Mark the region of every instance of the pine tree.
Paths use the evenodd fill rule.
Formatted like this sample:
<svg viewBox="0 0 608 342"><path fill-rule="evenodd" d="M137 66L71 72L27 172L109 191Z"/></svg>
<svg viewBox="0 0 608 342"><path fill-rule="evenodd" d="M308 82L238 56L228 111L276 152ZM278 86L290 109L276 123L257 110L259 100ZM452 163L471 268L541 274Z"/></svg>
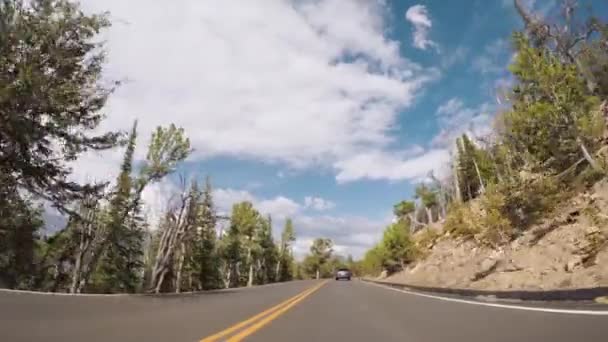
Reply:
<svg viewBox="0 0 608 342"><path fill-rule="evenodd" d="M291 248L296 238L292 220L287 217L283 231L281 235L281 239L278 253L279 255L277 264L276 269L276 275L275 277L276 281L288 281L293 279L293 272L292 267L293 261L293 257Z"/></svg>
<svg viewBox="0 0 608 342"><path fill-rule="evenodd" d="M29 200L23 198L16 189L16 185L10 186L5 180L5 175L0 175L2 186L0 186L0 285L10 288L23 289L32 289L34 284L36 256L38 252L39 237L38 232L43 224L40 208L36 208Z"/></svg>
<svg viewBox="0 0 608 342"><path fill-rule="evenodd" d="M465 133L459 138L457 140L458 158L457 162L458 168L458 175L459 185L461 188L462 200L467 201L476 197L481 193L482 193L485 186L482 179L477 158L479 157L479 150L471 141Z"/></svg>
<svg viewBox="0 0 608 342"><path fill-rule="evenodd" d="M94 285L105 292L134 292L141 281L139 277L143 266L143 231L141 227L141 221L139 205L133 206L133 180L131 174L137 134L137 122L135 122L131 132L117 181L116 189L113 194L109 206L109 214L110 220L107 225L108 235L107 246L98 270L100 284Z"/></svg>
<svg viewBox="0 0 608 342"><path fill-rule="evenodd" d="M517 56L510 68L518 81L513 90L513 109L504 115L507 125L505 140L511 150L527 157L528 168L534 169L541 167L549 172L558 173L568 168L581 158L585 158L594 169L604 172L592 156L598 146L598 142L604 128L604 120L597 109L599 105L598 98L589 94L584 80L580 78L576 66L564 63L547 49L534 47L522 34L514 34L514 41L517 51Z"/></svg>
<svg viewBox="0 0 608 342"><path fill-rule="evenodd" d="M113 132L97 135L92 134L104 117L101 111L114 87L106 88L100 82L105 56L103 45L96 37L100 30L107 28L111 24L105 15L86 15L80 9L78 4L67 0L2 0L0 4L0 136L0 173L9 178L8 182L25 191L48 200L64 211L69 211L68 204L89 194L99 192L104 186L82 185L68 180L70 169L67 163L74 160L83 152L89 150L105 150L116 146L121 137L120 133Z"/></svg>
<svg viewBox="0 0 608 342"><path fill-rule="evenodd" d="M419 199L426 212L427 218L427 223L429 224L433 223L433 219L432 210L438 205L437 198L437 194L430 187L423 183L417 186L415 190L415 198Z"/></svg>
<svg viewBox="0 0 608 342"><path fill-rule="evenodd" d="M256 257L257 268L256 272L257 278L257 284L264 284L276 281L276 266L278 263L278 252L277 247L273 239L272 230L272 220L270 215L265 219L261 218L260 223L260 227L257 232L256 240L259 246L259 251Z"/></svg>
<svg viewBox="0 0 608 342"><path fill-rule="evenodd" d="M202 224L198 227L192 259L194 275L198 283L198 289L203 290L215 289L220 287L220 263L217 245L217 237L216 228L217 222L215 209L212 196L212 188L209 177L207 178L205 188L203 192L199 213L200 217L199 222Z"/></svg>

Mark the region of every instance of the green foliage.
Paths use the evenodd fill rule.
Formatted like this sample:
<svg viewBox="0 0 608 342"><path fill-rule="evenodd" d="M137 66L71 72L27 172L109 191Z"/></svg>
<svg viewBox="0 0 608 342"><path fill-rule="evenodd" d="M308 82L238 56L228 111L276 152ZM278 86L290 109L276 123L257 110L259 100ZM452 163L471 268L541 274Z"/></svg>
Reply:
<svg viewBox="0 0 608 342"><path fill-rule="evenodd" d="M558 184L553 178L542 177L532 180L523 180L515 177L515 181L508 181L498 184L490 184L484 194L478 201L467 203L452 203L443 229L455 237L472 238L481 243L490 245L494 247L509 242L520 233L546 215L551 214L557 204L563 196Z"/></svg>
<svg viewBox="0 0 608 342"><path fill-rule="evenodd" d="M259 266L256 272L256 284L264 284L277 281L276 276L276 267L278 260L278 250L272 236L272 221L270 216L266 219L261 219L260 226L256 233L255 241L258 243L257 253L253 256Z"/></svg>
<svg viewBox="0 0 608 342"><path fill-rule="evenodd" d="M182 161L187 158L191 151L189 138L186 137L183 128L178 128L172 123L168 128L158 127L152 136L147 155L146 163L142 169L142 181L154 182L159 180L168 174L174 171L176 166Z"/></svg>
<svg viewBox="0 0 608 342"><path fill-rule="evenodd" d="M190 263L193 270L193 277L198 281L197 289L204 290L220 288L220 257L217 245L216 226L217 222L216 217L216 213L212 197L212 190L209 178L207 178L206 185L202 195L202 200L199 206L196 235L193 241L192 252Z"/></svg>
<svg viewBox="0 0 608 342"><path fill-rule="evenodd" d="M25 289L34 289L35 265L38 261L39 252L38 231L43 225L41 214L42 208L37 208L28 200L19 195L15 188L5 185L0 188L0 285L10 288Z"/></svg>
<svg viewBox="0 0 608 342"><path fill-rule="evenodd" d="M384 269L384 262L386 253L381 244L377 244L366 252L361 262L361 273L364 275L379 275Z"/></svg>
<svg viewBox="0 0 608 342"><path fill-rule="evenodd" d="M494 180L494 171L491 165L488 153L479 148L470 140L465 133L456 142L458 152L456 161L459 180L460 192L464 201L467 201L476 197L479 195L483 186L482 182L486 182Z"/></svg>
<svg viewBox="0 0 608 342"><path fill-rule="evenodd" d="M366 275L375 275L385 270L392 273L405 268L407 264L413 261L418 257L420 253L414 241L411 236L408 223L403 220L399 221L388 226L384 231L382 240L371 249L367 251L360 264L361 272Z"/></svg>
<svg viewBox="0 0 608 342"><path fill-rule="evenodd" d="M399 218L402 219L406 218L410 214L414 213L415 209L415 203L412 201L406 201L404 200L395 205L393 211L394 215Z"/></svg>
<svg viewBox="0 0 608 342"><path fill-rule="evenodd" d="M429 208L434 207L437 203L437 196L436 192L427 185L423 183L418 185L415 189L415 198L420 200L423 206ZM408 201L403 201L406 202Z"/></svg>
<svg viewBox="0 0 608 342"><path fill-rule="evenodd" d="M601 117L596 114L599 103L598 98L588 94L585 82L580 77L575 65L563 63L547 50L533 47L521 34L514 34L514 44L518 54L510 69L519 81L513 90L514 98L513 109L504 116L508 128L506 141L512 150L525 154L532 158L530 162L543 165L543 169L558 173L571 166L582 156L581 142L593 151L598 137L598 127L602 125Z"/></svg>
<svg viewBox="0 0 608 342"><path fill-rule="evenodd" d="M333 240L326 238L316 238L313 242L310 248L310 254L305 257L302 264L304 273L310 278L316 278L317 274L321 278L330 277L332 276L330 267L327 267L333 253Z"/></svg>
<svg viewBox="0 0 608 342"><path fill-rule="evenodd" d="M135 123L130 134L120 173L117 180L117 185L109 205L109 221L107 225L108 236L107 245L96 276L98 283L94 285L100 291L109 293L120 292L135 292L141 282L140 276L143 265L143 241L144 233L139 215L139 207L133 205L135 195L132 193L133 187L131 175L133 159L137 134L137 123Z"/></svg>
<svg viewBox="0 0 608 342"><path fill-rule="evenodd" d="M405 265L413 260L416 253L414 244L409 233L409 227L401 221L389 226L385 229L381 243L384 253L383 266L391 273L401 269L405 268Z"/></svg>
<svg viewBox="0 0 608 342"><path fill-rule="evenodd" d="M120 137L119 133L111 132L100 135L91 135L103 118L102 109L112 89L104 87L100 82L105 56L102 45L96 38L99 31L111 25L105 15L86 15L79 8L78 4L65 0L36 0L31 1L3 0L0 5L0 101L0 172L8 177L20 189L47 199L63 210L67 210L66 204L100 190L101 186L80 185L67 179L71 171L66 162L76 160L78 155L87 150L103 150L116 146Z"/></svg>
<svg viewBox="0 0 608 342"><path fill-rule="evenodd" d="M279 248L278 264L277 277L277 281L288 281L294 279L295 270L293 270L294 260L291 249L292 245L296 239L295 232L292 220L287 217L283 231L281 235L281 240Z"/></svg>
<svg viewBox="0 0 608 342"><path fill-rule="evenodd" d="M471 208L470 204L462 203L452 203L449 208L444 226L444 230L454 237L461 237L466 239L473 238L480 230L479 223L478 225L479 218Z"/></svg>

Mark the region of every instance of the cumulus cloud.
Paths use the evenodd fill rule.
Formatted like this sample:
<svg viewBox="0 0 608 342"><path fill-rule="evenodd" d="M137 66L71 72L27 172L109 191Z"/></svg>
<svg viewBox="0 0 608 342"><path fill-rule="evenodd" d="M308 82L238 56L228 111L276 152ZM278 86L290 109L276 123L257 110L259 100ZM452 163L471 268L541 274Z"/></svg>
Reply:
<svg viewBox="0 0 608 342"><path fill-rule="evenodd" d="M486 135L491 132L491 121L493 112L497 108L489 103L484 103L476 107L467 107L461 99L457 98L453 98L438 107L436 114L440 127L440 132L434 137L432 142L434 146L441 147L449 149L453 145L456 138L464 133L466 133L473 137L480 137Z"/></svg>
<svg viewBox="0 0 608 342"><path fill-rule="evenodd" d="M193 161L215 156L236 157L259 161L284 163L291 168L330 167L335 163L356 157L363 145L366 149L386 152L396 138L392 135L399 111L408 107L424 85L438 77L438 70L422 68L399 54L399 42L386 37L385 13L388 9L382 2L329 0L315 1L269 1L260 3L233 0L217 1L179 0L169 2L140 0L82 0L86 11L110 11L115 24L105 35L109 61L106 78L129 79L110 99L102 129L126 129L131 121L139 117L140 136L144 142L154 127L172 122L187 129L194 149ZM78 165L89 170L93 162L83 162Z"/></svg>
<svg viewBox="0 0 608 342"><path fill-rule="evenodd" d="M335 207L335 203L331 201L318 197L310 196L306 196L304 199L304 206L307 208L313 209L319 211L323 211L331 209Z"/></svg>
<svg viewBox="0 0 608 342"><path fill-rule="evenodd" d="M419 4L412 6L406 11L405 16L406 20L410 22L413 26L413 46L419 49L425 50L429 47L434 48L438 48L438 45L429 38L429 31L432 26L432 22L429 16L426 6Z"/></svg>
<svg viewBox="0 0 608 342"><path fill-rule="evenodd" d="M447 149L439 149L422 150L413 156L408 153L401 153L401 154L377 152L362 153L349 159L336 163L335 166L339 171L336 177L338 182L343 183L359 179L368 179L372 180L387 179L393 181L409 179L411 180L425 177L428 173L444 163L450 158Z"/></svg>

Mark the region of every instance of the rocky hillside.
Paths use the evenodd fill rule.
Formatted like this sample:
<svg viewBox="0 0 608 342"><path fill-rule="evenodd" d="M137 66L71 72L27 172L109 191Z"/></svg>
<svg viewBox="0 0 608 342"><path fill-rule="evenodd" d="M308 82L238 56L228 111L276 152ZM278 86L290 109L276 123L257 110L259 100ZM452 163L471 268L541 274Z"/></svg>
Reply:
<svg viewBox="0 0 608 342"><path fill-rule="evenodd" d="M466 288L496 290L540 290L608 286L608 182L604 181L597 184L590 190L562 203L551 217L532 227L510 243L496 249L481 246L471 239L454 238L442 232L442 226L436 226L437 234L429 234L423 231L416 234L415 239L420 240L433 236L430 248L426 256L411 264L403 271L382 279L389 281L424 286Z"/></svg>

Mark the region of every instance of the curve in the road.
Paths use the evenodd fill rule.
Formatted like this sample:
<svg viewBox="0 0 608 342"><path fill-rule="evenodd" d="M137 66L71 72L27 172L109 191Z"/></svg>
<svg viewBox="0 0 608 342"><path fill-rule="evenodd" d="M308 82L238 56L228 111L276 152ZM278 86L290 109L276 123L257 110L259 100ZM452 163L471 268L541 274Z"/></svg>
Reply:
<svg viewBox="0 0 608 342"><path fill-rule="evenodd" d="M392 287L371 282L363 282L372 286L377 286L388 290L395 291L407 294L440 300L461 303L501 308L508 309L529 311L533 311L553 313L587 315L608 316L608 310L587 310L565 309L542 307L538 307L522 305L512 305L506 304L490 303L472 300L461 299L435 295L425 294Z"/></svg>
<svg viewBox="0 0 608 342"><path fill-rule="evenodd" d="M278 317L286 312L291 308L319 289L328 282L326 281L322 282L322 283L307 289L296 295L256 315L233 325L221 331L203 339L199 342L215 342L222 338L230 335L240 330L240 332L227 340L229 342L239 342L251 335Z"/></svg>

